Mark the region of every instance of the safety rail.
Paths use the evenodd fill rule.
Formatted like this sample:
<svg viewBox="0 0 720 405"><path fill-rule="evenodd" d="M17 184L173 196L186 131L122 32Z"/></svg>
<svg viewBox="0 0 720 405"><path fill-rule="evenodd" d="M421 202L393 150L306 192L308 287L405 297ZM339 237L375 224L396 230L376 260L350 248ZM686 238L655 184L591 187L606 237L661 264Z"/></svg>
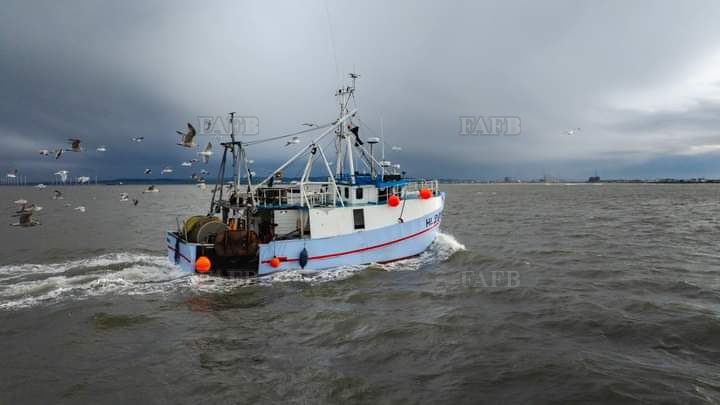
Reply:
<svg viewBox="0 0 720 405"><path fill-rule="evenodd" d="M439 194L439 185L437 180L410 180L404 187L404 191L406 198L415 198L421 189L429 189L432 193L433 197Z"/></svg>
<svg viewBox="0 0 720 405"><path fill-rule="evenodd" d="M332 184L328 182L306 182L308 183L284 185L280 187L265 187L257 189L255 196L256 202L259 207L291 207L295 206L320 207L335 206L336 202L336 196Z"/></svg>

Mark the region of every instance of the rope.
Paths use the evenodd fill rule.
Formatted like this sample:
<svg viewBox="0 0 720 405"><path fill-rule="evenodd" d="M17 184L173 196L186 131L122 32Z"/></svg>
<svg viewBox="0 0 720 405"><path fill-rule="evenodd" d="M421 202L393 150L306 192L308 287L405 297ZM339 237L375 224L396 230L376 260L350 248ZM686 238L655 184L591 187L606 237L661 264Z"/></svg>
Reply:
<svg viewBox="0 0 720 405"><path fill-rule="evenodd" d="M299 135L318 130L327 128L335 124L331 122L332 123L325 124L321 126L315 126L311 128L284 135L269 138L255 141L247 142L243 142L243 146L249 146L277 140Z"/></svg>

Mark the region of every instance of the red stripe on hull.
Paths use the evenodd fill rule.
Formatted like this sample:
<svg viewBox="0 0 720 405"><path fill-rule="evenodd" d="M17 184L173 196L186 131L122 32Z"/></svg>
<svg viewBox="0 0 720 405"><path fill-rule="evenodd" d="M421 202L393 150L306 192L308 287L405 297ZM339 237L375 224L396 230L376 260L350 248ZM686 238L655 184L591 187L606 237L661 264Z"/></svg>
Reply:
<svg viewBox="0 0 720 405"><path fill-rule="evenodd" d="M394 240L380 244L372 246L366 247L344 252L334 253L324 255L314 256L307 258L310 260L320 260L325 259L357 253L380 248L393 244L398 243L403 241L420 235L431 230L439 225L439 222L423 230L407 236ZM300 259L286 259L285 262L294 262ZM261 262L268 265L271 260L265 260ZM402 260L400 259L395 259L391 261L398 260Z"/></svg>

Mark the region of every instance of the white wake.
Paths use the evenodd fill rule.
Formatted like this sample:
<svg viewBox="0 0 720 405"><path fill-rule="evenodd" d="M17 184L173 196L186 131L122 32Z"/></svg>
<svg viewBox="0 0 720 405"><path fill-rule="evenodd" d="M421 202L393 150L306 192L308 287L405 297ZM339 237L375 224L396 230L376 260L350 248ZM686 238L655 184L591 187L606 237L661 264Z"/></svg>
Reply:
<svg viewBox="0 0 720 405"><path fill-rule="evenodd" d="M96 257L53 264L29 264L0 266L0 310L24 308L42 304L50 304L68 300L77 300L114 294L123 295L167 294L183 290L202 292L222 292L250 285L270 285L283 282L305 282L318 283L346 279L369 266L350 266L327 270L307 272L301 271L290 271L256 279L237 279L188 274L168 262L166 256L128 253L114 253ZM457 251L464 250L465 246L460 243L451 235L440 233L427 251L417 257L382 265L378 264L371 266L389 271L412 271L433 263L444 261Z"/></svg>

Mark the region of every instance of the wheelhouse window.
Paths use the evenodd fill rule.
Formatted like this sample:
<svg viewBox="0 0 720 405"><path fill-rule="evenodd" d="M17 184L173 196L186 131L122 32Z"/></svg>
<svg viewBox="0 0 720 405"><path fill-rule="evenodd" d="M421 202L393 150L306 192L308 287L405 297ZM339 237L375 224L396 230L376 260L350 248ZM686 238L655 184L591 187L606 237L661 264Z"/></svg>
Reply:
<svg viewBox="0 0 720 405"><path fill-rule="evenodd" d="M363 199L363 188L361 187L357 187L355 191L356 191L356 199Z"/></svg>
<svg viewBox="0 0 720 405"><path fill-rule="evenodd" d="M364 209L354 209L353 211L354 223L354 229L365 229L364 216Z"/></svg>
<svg viewBox="0 0 720 405"><path fill-rule="evenodd" d="M349 188L347 187L345 187L344 192L345 199L349 199Z"/></svg>

